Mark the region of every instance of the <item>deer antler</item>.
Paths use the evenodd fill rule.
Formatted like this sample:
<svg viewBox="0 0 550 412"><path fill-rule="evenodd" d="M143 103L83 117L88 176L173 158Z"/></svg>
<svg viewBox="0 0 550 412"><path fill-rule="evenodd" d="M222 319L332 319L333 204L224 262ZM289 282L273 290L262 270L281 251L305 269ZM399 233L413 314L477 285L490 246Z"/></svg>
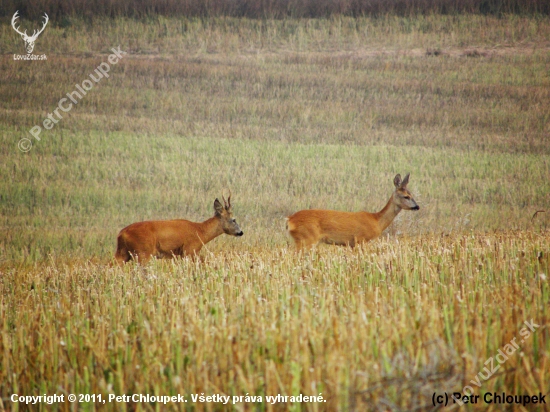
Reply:
<svg viewBox="0 0 550 412"><path fill-rule="evenodd" d="M16 27L16 21L19 16L18 15L18 11L16 11L12 18L11 22L12 26L16 32L22 36L27 36L26 29L24 33L20 31L18 27Z"/></svg>
<svg viewBox="0 0 550 412"><path fill-rule="evenodd" d="M44 21L42 27L38 32L35 29L32 36L28 36L26 29L25 32L21 32L17 26L16 28L16 22L19 17L18 15L18 11L16 11L16 12L13 16L11 22L12 26L17 33L21 35L24 39L32 41L36 40L36 39L44 30L46 26L49 21L49 17L45 12L44 14Z"/></svg>
<svg viewBox="0 0 550 412"><path fill-rule="evenodd" d="M227 203L225 198L222 193L222 198L224 202L225 208L227 210L229 210L231 207L230 199L231 197L231 192L229 189L229 195L227 201Z"/></svg>

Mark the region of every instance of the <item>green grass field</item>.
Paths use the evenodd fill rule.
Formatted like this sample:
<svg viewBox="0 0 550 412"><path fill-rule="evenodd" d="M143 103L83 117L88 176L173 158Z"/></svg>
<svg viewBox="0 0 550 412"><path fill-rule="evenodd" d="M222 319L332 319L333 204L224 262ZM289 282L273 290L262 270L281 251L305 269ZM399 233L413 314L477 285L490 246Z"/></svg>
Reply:
<svg viewBox="0 0 550 412"><path fill-rule="evenodd" d="M313 20L181 19L170 18L81 20L69 17L62 25L51 23L37 41L34 53L48 55L45 61L15 61L12 54L25 54L23 42L6 20L0 23L0 350L0 410L334 410L433 410L432 393L460 392L469 384L478 395L495 392L524 396L550 393L549 266L550 240L550 21L544 17L427 16L426 17L334 18ZM148 267L110 267L119 230L137 220L182 218L199 222L213 216L213 202L230 188L235 216L246 235L238 239L223 235L202 248L204 262L189 260L152 262ZM379 211L391 196L393 176L411 172L409 188L421 208L419 212L402 212L383 237L353 250L322 245L306 255L296 254L283 218L303 208ZM10 401L11 395L56 394L116 394L186 395L187 403L164 406L157 403L92 403L27 406ZM28 131L39 124L120 45L127 54L50 130L43 130L38 141ZM490 359L515 338L524 340L496 373L474 385ZM224 405L193 402L191 395L263 396L263 401ZM326 403L268 403L265 396L321 394ZM461 407L467 410L548 410L547 405L511 406L480 403ZM33 147L24 154L17 147L21 138L29 138ZM539 326L526 337L520 332L531 320Z"/></svg>

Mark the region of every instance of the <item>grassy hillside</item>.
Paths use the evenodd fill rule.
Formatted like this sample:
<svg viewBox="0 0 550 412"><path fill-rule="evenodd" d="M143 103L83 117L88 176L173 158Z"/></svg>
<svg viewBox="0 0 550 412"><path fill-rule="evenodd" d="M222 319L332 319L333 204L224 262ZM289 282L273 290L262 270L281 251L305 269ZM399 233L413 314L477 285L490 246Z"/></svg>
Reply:
<svg viewBox="0 0 550 412"><path fill-rule="evenodd" d="M245 244L286 244L282 218L300 208L321 207L347 210L379 210L391 193L394 174L412 172L411 187L423 209L417 215L402 214L394 231L445 233L458 230L535 229L548 227L547 213L530 220L535 210L545 210L549 204L548 85L548 20L510 17L506 19L429 17L416 19L389 18L385 21L360 19L257 21L222 19L206 21L163 19L146 24L130 20L101 21L91 26L79 20L65 29L52 27L39 38L36 53L47 53L48 61L16 62L9 53L1 58L1 153L0 212L5 240L0 243L3 262L42 259L49 255L107 259L112 252L117 231L134 220L179 217L204 220L212 214L212 202L226 188L233 190L237 215L248 229ZM27 132L57 108L60 99L76 89L106 59L111 48L118 46L129 53L68 113L50 130L43 130L38 141ZM1 49L22 53L22 41L8 25L0 34ZM26 154L16 148L21 137L30 139L35 146Z"/></svg>

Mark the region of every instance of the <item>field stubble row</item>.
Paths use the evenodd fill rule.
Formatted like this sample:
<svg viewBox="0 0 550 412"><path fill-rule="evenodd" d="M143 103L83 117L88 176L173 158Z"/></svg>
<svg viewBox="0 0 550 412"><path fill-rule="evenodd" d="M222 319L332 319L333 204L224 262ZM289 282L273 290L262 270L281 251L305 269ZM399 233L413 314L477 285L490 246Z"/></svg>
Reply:
<svg viewBox="0 0 550 412"><path fill-rule="evenodd" d="M123 270L102 265L54 262L23 270L6 269L0 278L2 323L0 393L53 393L61 388L68 393L186 393L221 393L231 395L322 394L329 402L318 410L382 410L388 402L408 410L429 404L433 391L458 391L482 370L484 362L518 334L525 320L540 326L502 366L499 374L483 383L478 393L491 391L534 394L548 392L549 337L547 306L550 290L543 273L548 273L549 232L508 232L490 234L383 238L363 248L323 248L312 254L298 255L288 248L254 247L205 255L205 263L183 260L153 262L146 268L130 265Z"/></svg>

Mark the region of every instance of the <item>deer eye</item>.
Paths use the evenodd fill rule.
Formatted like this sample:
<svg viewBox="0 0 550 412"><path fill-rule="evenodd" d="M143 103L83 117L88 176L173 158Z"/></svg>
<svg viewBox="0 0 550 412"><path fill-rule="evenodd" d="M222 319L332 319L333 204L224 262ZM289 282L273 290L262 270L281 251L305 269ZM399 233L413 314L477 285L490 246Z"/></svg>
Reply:
<svg viewBox="0 0 550 412"><path fill-rule="evenodd" d="M411 197L407 195L408 196L404 196L404 198L408 200L412 198Z"/></svg>
<svg viewBox="0 0 550 412"><path fill-rule="evenodd" d="M232 219L232 222L235 223L236 223L236 219Z"/></svg>

